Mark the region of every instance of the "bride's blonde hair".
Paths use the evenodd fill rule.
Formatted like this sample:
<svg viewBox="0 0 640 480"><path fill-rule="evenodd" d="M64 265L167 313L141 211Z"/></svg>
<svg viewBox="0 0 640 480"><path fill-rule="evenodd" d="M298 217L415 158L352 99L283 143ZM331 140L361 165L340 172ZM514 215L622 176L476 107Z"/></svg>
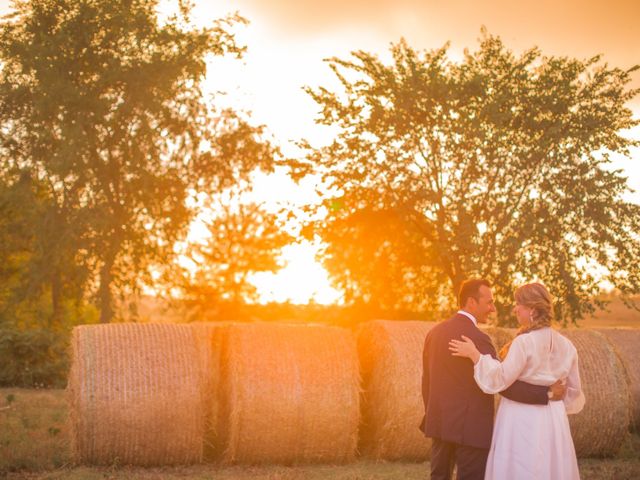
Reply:
<svg viewBox="0 0 640 480"><path fill-rule="evenodd" d="M537 282L523 285L516 289L514 296L516 303L527 307L531 309L531 321L529 325L521 327L517 332L516 336L539 329L550 326L553 318L553 300L551 295L548 291L545 286ZM508 342L501 350L499 354L500 358L505 359L512 342Z"/></svg>

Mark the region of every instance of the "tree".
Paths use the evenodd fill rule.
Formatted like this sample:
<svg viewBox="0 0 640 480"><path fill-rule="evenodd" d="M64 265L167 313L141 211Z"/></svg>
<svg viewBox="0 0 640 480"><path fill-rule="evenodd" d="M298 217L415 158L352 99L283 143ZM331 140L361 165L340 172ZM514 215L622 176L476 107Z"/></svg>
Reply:
<svg viewBox="0 0 640 480"><path fill-rule="evenodd" d="M73 242L53 229L59 225L55 218L56 210L51 198L47 196L47 187L33 178L26 171L13 184L0 183L0 276L3 285L0 289L0 322L5 319L16 324L23 323L25 317L18 312L28 309L38 312L33 316L36 323L44 321L48 328L62 327L65 301L78 301L82 295L81 285L86 279L86 271L74 261L73 252L69 247ZM39 307L45 294L54 300L43 312Z"/></svg>
<svg viewBox="0 0 640 480"><path fill-rule="evenodd" d="M0 178L0 365L0 385L29 387L46 385L64 387L68 366L68 352L71 327L79 323L88 323L97 318L81 301L83 283L86 279L86 272L70 255L72 251L66 248L71 242L52 228L56 225L52 218L56 210L44 184L36 180L26 171L10 184ZM52 292L51 288L58 288L57 292ZM52 298L59 302L53 305Z"/></svg>
<svg viewBox="0 0 640 480"><path fill-rule="evenodd" d="M338 133L328 146L308 150L307 169L321 174L341 208L328 209L325 218L314 225L314 232L327 241L327 266L341 287L355 281L357 289L350 288L358 298L379 294L389 280L381 270L365 281L360 273L366 262L386 263L394 286L400 286L403 278L421 279L407 282L404 292L395 294L398 303L404 298L438 300L444 278L449 299L467 276L484 276L494 281L500 321L506 321L515 284L536 278L544 281L557 297L556 314L561 320L579 319L595 308L593 299L604 279L626 295L640 292L640 206L622 200L628 188L623 174L607 167L611 154L629 156L630 148L640 143L625 137L622 132L639 124L625 104L639 92L627 87L633 69L610 68L597 56L584 60L545 56L536 47L516 56L499 39L483 32L479 47L457 63L447 58L447 47L418 53L403 41L391 47L392 63L386 64L374 55L358 50L347 60L332 58L327 61L342 85L336 92L323 87L307 90L322 110L318 123L335 127ZM374 222L385 222L374 242L364 235Z"/></svg>
<svg viewBox="0 0 640 480"><path fill-rule="evenodd" d="M260 204L246 200L246 195L237 187L209 198L208 208L209 216L202 220L207 231L207 235L204 242L192 243L186 251L187 256L194 266L191 272L185 268L183 272L183 286L180 297L182 302L186 304L200 317L214 313L218 318L228 314L234 318L240 315L244 304L258 300L256 287L250 282L250 275L259 272L274 272L280 268L278 256L282 248L293 241L293 237L284 231L277 214L268 212Z"/></svg>
<svg viewBox="0 0 640 480"><path fill-rule="evenodd" d="M114 288L138 289L142 281L150 281L150 265L168 264L173 257L173 243L184 235L193 213L184 205L190 193L225 181L233 170L245 172L260 166L269 169L276 151L261 140L262 130L230 111L217 112L209 107L199 87L206 73L207 55L241 55L244 49L237 45L229 28L245 19L235 16L217 21L210 28L196 29L189 24L190 6L180 1L180 13L161 23L157 17L157 0L32 0L14 2L14 13L0 25L0 56L3 66L0 76L0 153L5 177L17 176L27 169L46 185L54 206L51 217L56 235L69 240L64 250L91 272L93 288L100 306L101 321L108 322L114 317L113 302ZM54 305L60 291L54 274L51 289Z"/></svg>

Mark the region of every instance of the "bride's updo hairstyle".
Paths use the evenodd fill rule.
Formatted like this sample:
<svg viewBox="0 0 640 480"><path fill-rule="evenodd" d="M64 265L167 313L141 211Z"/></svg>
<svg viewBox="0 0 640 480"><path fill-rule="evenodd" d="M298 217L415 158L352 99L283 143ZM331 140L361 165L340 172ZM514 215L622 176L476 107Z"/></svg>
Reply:
<svg viewBox="0 0 640 480"><path fill-rule="evenodd" d="M514 296L516 303L522 305L531 309L531 320L529 325L521 327L517 332L516 336L539 329L550 326L553 318L553 299L545 286L540 283L535 282L523 285L516 289ZM508 342L501 350L499 354L500 358L505 359L512 342Z"/></svg>
<svg viewBox="0 0 640 480"><path fill-rule="evenodd" d="M514 296L517 303L526 307L532 309L531 320L530 325L526 327L526 331L530 331L549 326L551 325L553 314L553 299L545 286L536 282L523 285L516 289Z"/></svg>

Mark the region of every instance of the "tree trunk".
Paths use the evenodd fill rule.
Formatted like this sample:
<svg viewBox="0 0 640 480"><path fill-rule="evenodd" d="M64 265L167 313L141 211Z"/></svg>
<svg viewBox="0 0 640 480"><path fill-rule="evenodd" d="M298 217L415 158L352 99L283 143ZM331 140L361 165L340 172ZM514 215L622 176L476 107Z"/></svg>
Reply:
<svg viewBox="0 0 640 480"><path fill-rule="evenodd" d="M106 257L103 265L100 271L100 281L98 297L100 312L100 323L110 323L114 316L113 303L113 297L111 289L111 284L113 280L112 269L115 262L115 255L113 252L109 252Z"/></svg>
<svg viewBox="0 0 640 480"><path fill-rule="evenodd" d="M457 300L458 293L462 284L466 279L465 275L462 273L458 271L453 274L454 275L450 277L452 283L452 287L454 296Z"/></svg>
<svg viewBox="0 0 640 480"><path fill-rule="evenodd" d="M59 272L56 270L52 275L50 284L51 292L52 312L49 322L49 327L55 327L61 324L63 316L62 293L62 283Z"/></svg>

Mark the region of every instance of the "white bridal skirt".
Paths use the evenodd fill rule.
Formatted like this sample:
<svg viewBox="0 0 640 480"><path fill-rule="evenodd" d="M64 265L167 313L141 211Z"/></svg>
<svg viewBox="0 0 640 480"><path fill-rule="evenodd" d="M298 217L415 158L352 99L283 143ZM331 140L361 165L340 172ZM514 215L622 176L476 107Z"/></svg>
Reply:
<svg viewBox="0 0 640 480"><path fill-rule="evenodd" d="M548 405L533 405L518 403L502 397L496 417L491 448L488 459L485 480L569 480L580 479L575 450L563 401L550 401Z"/></svg>

